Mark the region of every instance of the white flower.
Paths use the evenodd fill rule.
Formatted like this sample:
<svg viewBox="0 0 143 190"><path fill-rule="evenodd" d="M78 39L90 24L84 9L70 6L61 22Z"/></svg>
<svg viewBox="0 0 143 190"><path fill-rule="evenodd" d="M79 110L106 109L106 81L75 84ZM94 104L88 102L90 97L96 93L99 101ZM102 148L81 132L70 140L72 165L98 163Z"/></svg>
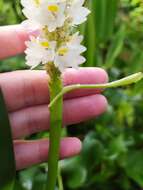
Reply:
<svg viewBox="0 0 143 190"><path fill-rule="evenodd" d="M78 68L78 66L86 61L84 57L79 54L84 53L82 52L86 51L86 48L80 44L83 38L83 37L78 35L78 33L77 33L73 35L71 39L66 45L61 47L57 50L54 63L55 63L56 67L58 67L61 72L65 71L63 70L70 67L74 68Z"/></svg>
<svg viewBox="0 0 143 190"><path fill-rule="evenodd" d="M65 11L66 5L67 5L66 0L21 0L21 2L24 8L23 11L24 15L28 18L28 20L24 22L28 23L26 24L32 27L35 26L41 28L47 26L49 31L50 32L54 31L56 28L61 27L63 26L66 19L65 15Z"/></svg>
<svg viewBox="0 0 143 190"><path fill-rule="evenodd" d="M79 33L75 33L67 43L65 43L59 47L57 47L57 43L54 41L49 42L49 41L45 40L47 39L31 37L31 40L27 42L26 41L27 49L25 52L26 54L26 64L33 68L34 68L40 64L46 64L49 62L53 62L58 69L62 72L65 71L63 70L70 67L74 68L78 68L79 65L85 62L85 58L80 54L87 50L86 49L85 47L81 45L81 42L83 38L83 36L80 36Z"/></svg>
<svg viewBox="0 0 143 190"><path fill-rule="evenodd" d="M26 64L30 66L31 68L35 68L37 66L42 63L42 64L46 64L48 62L54 61L55 53L56 42L52 41L53 42L49 42L45 39L38 38L32 37L31 36L31 40L27 42L26 43L27 48L25 52L26 54Z"/></svg>
<svg viewBox="0 0 143 190"><path fill-rule="evenodd" d="M72 24L73 26L75 25L79 25L83 23L87 20L87 16L90 14L90 10L84 7L84 4L85 0L73 0L70 7L69 6L68 15L72 20Z"/></svg>
<svg viewBox="0 0 143 190"><path fill-rule="evenodd" d="M62 27L67 19L70 18L71 22L71 24L69 21L69 25L74 26L74 25L78 25L86 21L87 17L90 12L87 8L84 7L84 4L85 0L21 0L21 2L24 8L23 11L24 15L29 19L23 22L30 28L40 28L40 29L46 26L48 27L49 32L52 32L59 27Z"/></svg>
<svg viewBox="0 0 143 190"><path fill-rule="evenodd" d="M71 38L69 42L68 41L67 46L71 49L77 50L75 51L79 54L80 54L86 51L86 46L85 48L82 44L81 46L81 42L83 41L83 36L78 34L80 33L78 32L76 32Z"/></svg>

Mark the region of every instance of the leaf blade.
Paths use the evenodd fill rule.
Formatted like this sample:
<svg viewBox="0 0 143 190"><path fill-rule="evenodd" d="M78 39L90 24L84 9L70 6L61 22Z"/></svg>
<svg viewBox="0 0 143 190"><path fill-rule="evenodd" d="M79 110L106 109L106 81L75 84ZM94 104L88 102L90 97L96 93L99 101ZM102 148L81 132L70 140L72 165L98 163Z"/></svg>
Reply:
<svg viewBox="0 0 143 190"><path fill-rule="evenodd" d="M2 90L0 89L0 127L0 189L3 190L12 190L14 186L16 173L16 169L15 162L12 137L11 129L9 120L8 115L8 114L4 100L3 93L2 95Z"/></svg>

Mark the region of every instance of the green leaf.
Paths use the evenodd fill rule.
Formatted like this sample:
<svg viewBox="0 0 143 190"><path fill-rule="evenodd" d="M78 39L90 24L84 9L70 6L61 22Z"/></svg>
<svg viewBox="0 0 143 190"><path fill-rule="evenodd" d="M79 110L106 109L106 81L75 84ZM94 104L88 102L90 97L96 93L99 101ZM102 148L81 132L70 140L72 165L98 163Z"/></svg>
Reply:
<svg viewBox="0 0 143 190"><path fill-rule="evenodd" d="M33 185L32 190L44 190L45 185L46 181L46 177L45 174L41 174L37 175L34 181Z"/></svg>
<svg viewBox="0 0 143 190"><path fill-rule="evenodd" d="M83 147L82 154L81 154L83 159L82 159L84 164L85 164L88 169L92 168L100 163L102 159L103 153L104 148L103 147L102 143L94 137L94 133L89 133L86 137L83 143ZM92 161L92 166L91 164Z"/></svg>
<svg viewBox="0 0 143 190"><path fill-rule="evenodd" d="M112 35L115 20L118 8L118 4L119 0L110 0L110 3L109 0L93 0L93 2L95 9L94 13L95 15L95 19L96 37L97 43L103 43L110 39L110 38Z"/></svg>
<svg viewBox="0 0 143 190"><path fill-rule="evenodd" d="M14 154L12 136L11 129L9 120L8 115L8 114L2 93L1 88L0 90L0 128L0 189L3 190L12 190L14 186L16 173L15 161Z"/></svg>
<svg viewBox="0 0 143 190"><path fill-rule="evenodd" d="M118 136L113 138L110 143L109 145L108 152L109 156L108 154L108 159L112 160L116 160L119 156L125 153L126 153L127 149L125 140L123 135L121 134Z"/></svg>
<svg viewBox="0 0 143 190"><path fill-rule="evenodd" d="M18 181L16 181L13 189L16 190L28 190L23 187L22 186Z"/></svg>
<svg viewBox="0 0 143 190"><path fill-rule="evenodd" d="M78 156L76 157L62 161L62 168L61 166L62 173L66 178L66 183L67 183L69 188L74 189L78 189L76 188L82 187L86 180L87 176L87 172L86 168L83 164L81 160L81 158L82 157Z"/></svg>
<svg viewBox="0 0 143 190"><path fill-rule="evenodd" d="M87 48L87 50L85 54L85 56L87 60L87 65L91 67L94 66L95 58L96 41L95 37L96 35L95 31L94 18L94 6L93 1L89 0L91 1L88 1L88 5L87 5L91 11L91 13L88 18L88 21L86 25L85 36L85 44L84 44Z"/></svg>
<svg viewBox="0 0 143 190"><path fill-rule="evenodd" d="M1 0L0 3L0 11L2 11L4 3L3 0Z"/></svg>
<svg viewBox="0 0 143 190"><path fill-rule="evenodd" d="M87 176L87 172L85 168L79 165L78 164L78 169L73 169L75 170L70 171L68 183L68 186L73 189L76 189L80 187L84 184L85 181Z"/></svg>
<svg viewBox="0 0 143 190"><path fill-rule="evenodd" d="M124 44L125 34L125 29L124 25L122 25L117 33L116 32L114 39L113 37L113 41L109 48L106 59L105 68L108 69L106 68L111 68L115 62L116 58L118 57L122 50Z"/></svg>
<svg viewBox="0 0 143 190"><path fill-rule="evenodd" d="M134 180L136 182L142 187L143 187L143 152L141 151L130 151L128 155L126 161L124 165L125 170L128 176Z"/></svg>

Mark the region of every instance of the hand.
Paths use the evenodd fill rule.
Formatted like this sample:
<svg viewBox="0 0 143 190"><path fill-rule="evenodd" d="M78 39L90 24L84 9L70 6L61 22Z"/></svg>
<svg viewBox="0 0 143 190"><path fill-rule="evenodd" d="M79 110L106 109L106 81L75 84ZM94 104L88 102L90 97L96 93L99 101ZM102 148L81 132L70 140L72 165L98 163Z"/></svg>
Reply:
<svg viewBox="0 0 143 190"><path fill-rule="evenodd" d="M4 94L5 99L9 113L9 116L12 128L12 132L14 141L14 145L16 164L18 170L39 163L43 162L47 160L49 142L46 140L26 141L20 140L20 138L42 131L48 130L49 126L49 109L48 111L49 95L47 81L47 76L45 71L18 71L14 72L0 74L0 85ZM100 94L102 90L78 90L68 94L64 98L64 111L63 115L64 119L63 123L67 125L79 123L98 116L106 110L107 106L107 101L105 97ZM19 26L8 26L6 27L0 27L0 59L15 55L23 52L25 48L24 41L28 40L29 34L25 31ZM87 84L104 83L108 81L108 77L105 71L99 68L81 68L77 70L72 69L68 69L63 75L63 79L64 85L77 84L75 83ZM61 142L60 158L70 157L79 153L81 149L81 143L79 139L75 138L64 138Z"/></svg>

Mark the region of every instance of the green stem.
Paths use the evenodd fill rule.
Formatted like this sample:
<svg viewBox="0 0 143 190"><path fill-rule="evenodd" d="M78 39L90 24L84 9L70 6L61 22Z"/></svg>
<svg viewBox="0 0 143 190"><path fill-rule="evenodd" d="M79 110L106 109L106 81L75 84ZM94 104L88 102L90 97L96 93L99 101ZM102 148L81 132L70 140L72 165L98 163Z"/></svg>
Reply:
<svg viewBox="0 0 143 190"><path fill-rule="evenodd" d="M135 83L142 79L143 77L143 73L141 72L134 74L124 78L116 81L103 84L87 85L82 85L78 84L69 86L63 88L55 98L50 102L49 107L50 109L62 96L63 98L63 95L74 90L79 89L93 89L102 88L100 89L113 88L123 86L129 85L130 84Z"/></svg>
<svg viewBox="0 0 143 190"><path fill-rule="evenodd" d="M62 178L61 174L61 170L59 166L58 173L58 180L59 190L64 190Z"/></svg>
<svg viewBox="0 0 143 190"><path fill-rule="evenodd" d="M50 112L50 143L48 161L48 178L45 190L54 190L56 183L58 171L58 163L59 157L60 141L61 133L62 121L62 117L63 99L63 95L68 92L78 89L82 89L109 88L114 88L116 87L128 85L137 82L143 78L143 73L137 73L116 81L104 84L88 85L80 85L80 84L68 86L63 88L61 80L59 71L55 67L52 63L47 65L47 71L50 77L49 89L50 91L50 98L51 102L49 106Z"/></svg>
<svg viewBox="0 0 143 190"><path fill-rule="evenodd" d="M48 165L48 178L45 190L54 190L56 185L58 170L59 151L60 147L60 143L62 124L62 114L63 102L63 98L62 95L50 109L50 144L49 148ZM52 101L62 89L63 88L61 79L59 71L55 68L53 64L51 62L47 68L48 73L50 77L49 87L50 95L50 100Z"/></svg>

